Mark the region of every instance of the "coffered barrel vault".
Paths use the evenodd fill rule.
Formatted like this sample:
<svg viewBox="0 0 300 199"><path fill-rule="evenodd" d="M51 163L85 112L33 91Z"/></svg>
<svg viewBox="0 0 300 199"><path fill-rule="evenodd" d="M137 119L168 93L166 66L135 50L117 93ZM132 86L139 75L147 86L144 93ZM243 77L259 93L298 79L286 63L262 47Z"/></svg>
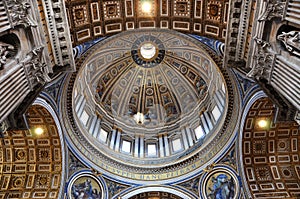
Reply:
<svg viewBox="0 0 300 199"><path fill-rule="evenodd" d="M242 137L241 148L242 154L241 158L244 172L245 181L252 195L257 198L269 198L273 197L280 198L299 198L300 184L299 145L299 125L295 122L273 123L274 117L274 112L275 108L272 102L267 98L261 98L254 103L249 110L245 120ZM261 119L267 121L267 125L261 128L258 124Z"/></svg>
<svg viewBox="0 0 300 199"><path fill-rule="evenodd" d="M157 0L137 1L131 0L99 1L86 1L66 0L67 13L71 30L72 40L73 46L96 38L121 32L126 30L130 30L139 28L143 29L154 28L171 29L186 33L191 33L214 38L223 41L225 40L227 19L229 8L229 0L222 1L216 0ZM148 12L143 12L142 5L143 1L151 4L151 10Z"/></svg>
<svg viewBox="0 0 300 199"><path fill-rule="evenodd" d="M58 198L62 190L61 183L64 177L62 174L63 166L62 164L64 152L61 143L61 138L53 117L47 109L39 105L34 105L28 110L27 115L28 123L30 128L29 130L7 131L3 136L0 147L0 187L0 198ZM43 132L36 132L38 128Z"/></svg>

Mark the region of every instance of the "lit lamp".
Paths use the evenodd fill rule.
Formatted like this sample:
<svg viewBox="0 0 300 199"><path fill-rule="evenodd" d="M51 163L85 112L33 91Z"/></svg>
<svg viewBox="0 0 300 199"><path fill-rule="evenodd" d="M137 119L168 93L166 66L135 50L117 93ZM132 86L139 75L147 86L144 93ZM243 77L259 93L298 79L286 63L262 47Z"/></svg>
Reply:
<svg viewBox="0 0 300 199"><path fill-rule="evenodd" d="M138 112L138 114L137 112L134 116L134 118L138 125L139 124L143 124L144 122L144 117L143 113Z"/></svg>
<svg viewBox="0 0 300 199"><path fill-rule="evenodd" d="M151 11L152 6L150 2L148 1L141 1L141 8L143 13L150 13Z"/></svg>
<svg viewBox="0 0 300 199"><path fill-rule="evenodd" d="M35 134L38 135L42 135L44 132L43 128L39 127L38 127L34 129Z"/></svg>
<svg viewBox="0 0 300 199"><path fill-rule="evenodd" d="M268 124L268 121L265 119L260 119L260 121L259 119L257 123L260 128L266 128Z"/></svg>

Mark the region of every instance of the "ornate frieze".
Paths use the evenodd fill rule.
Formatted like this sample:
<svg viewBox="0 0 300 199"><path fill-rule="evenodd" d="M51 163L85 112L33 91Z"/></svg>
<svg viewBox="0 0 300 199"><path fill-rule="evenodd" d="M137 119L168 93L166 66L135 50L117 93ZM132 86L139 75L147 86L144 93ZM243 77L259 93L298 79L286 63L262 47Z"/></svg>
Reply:
<svg viewBox="0 0 300 199"><path fill-rule="evenodd" d="M74 59L72 53L71 39L69 25L67 20L66 9L63 0L53 1L55 0L44 0L40 2L43 5L39 7L39 11L41 15L44 15L44 19L46 19L42 21L43 28L47 33L46 38L49 42L47 43L48 47L47 49L51 49L51 53L52 64L60 67L56 67L58 71L75 71L75 66ZM84 14L81 9L76 7L75 12L76 12L76 17L82 18ZM85 24L85 22L81 22Z"/></svg>
<svg viewBox="0 0 300 199"><path fill-rule="evenodd" d="M44 84L47 82L51 81L51 79L48 75L46 64L42 61L42 56L44 47L42 46L41 46L34 49L30 52L28 53L26 57L22 63L24 68L26 72L27 79L29 80L29 84L31 85L31 89L32 89L38 84Z"/></svg>
<svg viewBox="0 0 300 199"><path fill-rule="evenodd" d="M21 0L7 0L5 1L7 8L7 12L8 12L12 28L13 27L20 25L22 25L25 27L36 27L37 25L37 23L31 18L29 10L31 9L31 5L29 2Z"/></svg>
<svg viewBox="0 0 300 199"><path fill-rule="evenodd" d="M282 42L287 50L288 51L295 55L300 57L300 31L291 31L289 32L283 32L279 35L277 37L278 40Z"/></svg>
<svg viewBox="0 0 300 199"><path fill-rule="evenodd" d="M256 52L254 56L254 62L252 68L248 73L247 76L253 78L259 79L261 78L269 80L271 70L273 65L275 55L274 57L274 55L271 51L270 43L259 38L254 38L256 47Z"/></svg>
<svg viewBox="0 0 300 199"><path fill-rule="evenodd" d="M275 17L279 17L282 18L285 6L285 2L284 2L280 0L267 0L266 6L265 9L261 15L259 16L258 21L265 21L270 20Z"/></svg>

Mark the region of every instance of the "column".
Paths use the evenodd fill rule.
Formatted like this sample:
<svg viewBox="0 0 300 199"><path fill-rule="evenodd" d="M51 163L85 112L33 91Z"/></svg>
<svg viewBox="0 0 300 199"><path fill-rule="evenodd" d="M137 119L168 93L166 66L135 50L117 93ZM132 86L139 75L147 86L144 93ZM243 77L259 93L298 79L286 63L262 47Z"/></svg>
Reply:
<svg viewBox="0 0 300 199"><path fill-rule="evenodd" d="M164 138L165 152L166 156L170 156L170 151L168 139L167 134L166 134L162 137Z"/></svg>
<svg viewBox="0 0 300 199"><path fill-rule="evenodd" d="M119 130L117 130L117 134L115 146L115 151L118 151L116 152L120 151L120 147L121 135L121 131Z"/></svg>
<svg viewBox="0 0 300 199"><path fill-rule="evenodd" d="M164 148L163 139L163 135L160 134L159 137L159 147L160 157L164 157L165 156L164 153Z"/></svg>
<svg viewBox="0 0 300 199"><path fill-rule="evenodd" d="M110 148L113 149L114 149L116 137L116 129L113 129L112 131L112 135L110 143Z"/></svg>
<svg viewBox="0 0 300 199"><path fill-rule="evenodd" d="M181 128L181 133L183 141L184 148L185 150L189 148L187 137L185 131L184 127L182 130Z"/></svg>
<svg viewBox="0 0 300 199"><path fill-rule="evenodd" d="M134 157L139 157L139 135L135 135L135 140L134 153Z"/></svg>
<svg viewBox="0 0 300 199"><path fill-rule="evenodd" d="M140 153L139 151L140 158L144 158L144 137L142 136L140 136L140 151L139 149Z"/></svg>

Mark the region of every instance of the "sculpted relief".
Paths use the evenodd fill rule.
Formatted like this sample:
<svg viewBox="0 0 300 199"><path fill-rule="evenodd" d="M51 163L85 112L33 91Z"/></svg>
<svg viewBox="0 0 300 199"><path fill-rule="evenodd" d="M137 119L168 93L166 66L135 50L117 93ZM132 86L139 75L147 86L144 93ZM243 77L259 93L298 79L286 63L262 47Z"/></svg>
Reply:
<svg viewBox="0 0 300 199"><path fill-rule="evenodd" d="M278 40L282 42L287 50L288 51L293 54L297 56L300 56L300 31L292 31L288 32L283 32L279 35L277 37Z"/></svg>

